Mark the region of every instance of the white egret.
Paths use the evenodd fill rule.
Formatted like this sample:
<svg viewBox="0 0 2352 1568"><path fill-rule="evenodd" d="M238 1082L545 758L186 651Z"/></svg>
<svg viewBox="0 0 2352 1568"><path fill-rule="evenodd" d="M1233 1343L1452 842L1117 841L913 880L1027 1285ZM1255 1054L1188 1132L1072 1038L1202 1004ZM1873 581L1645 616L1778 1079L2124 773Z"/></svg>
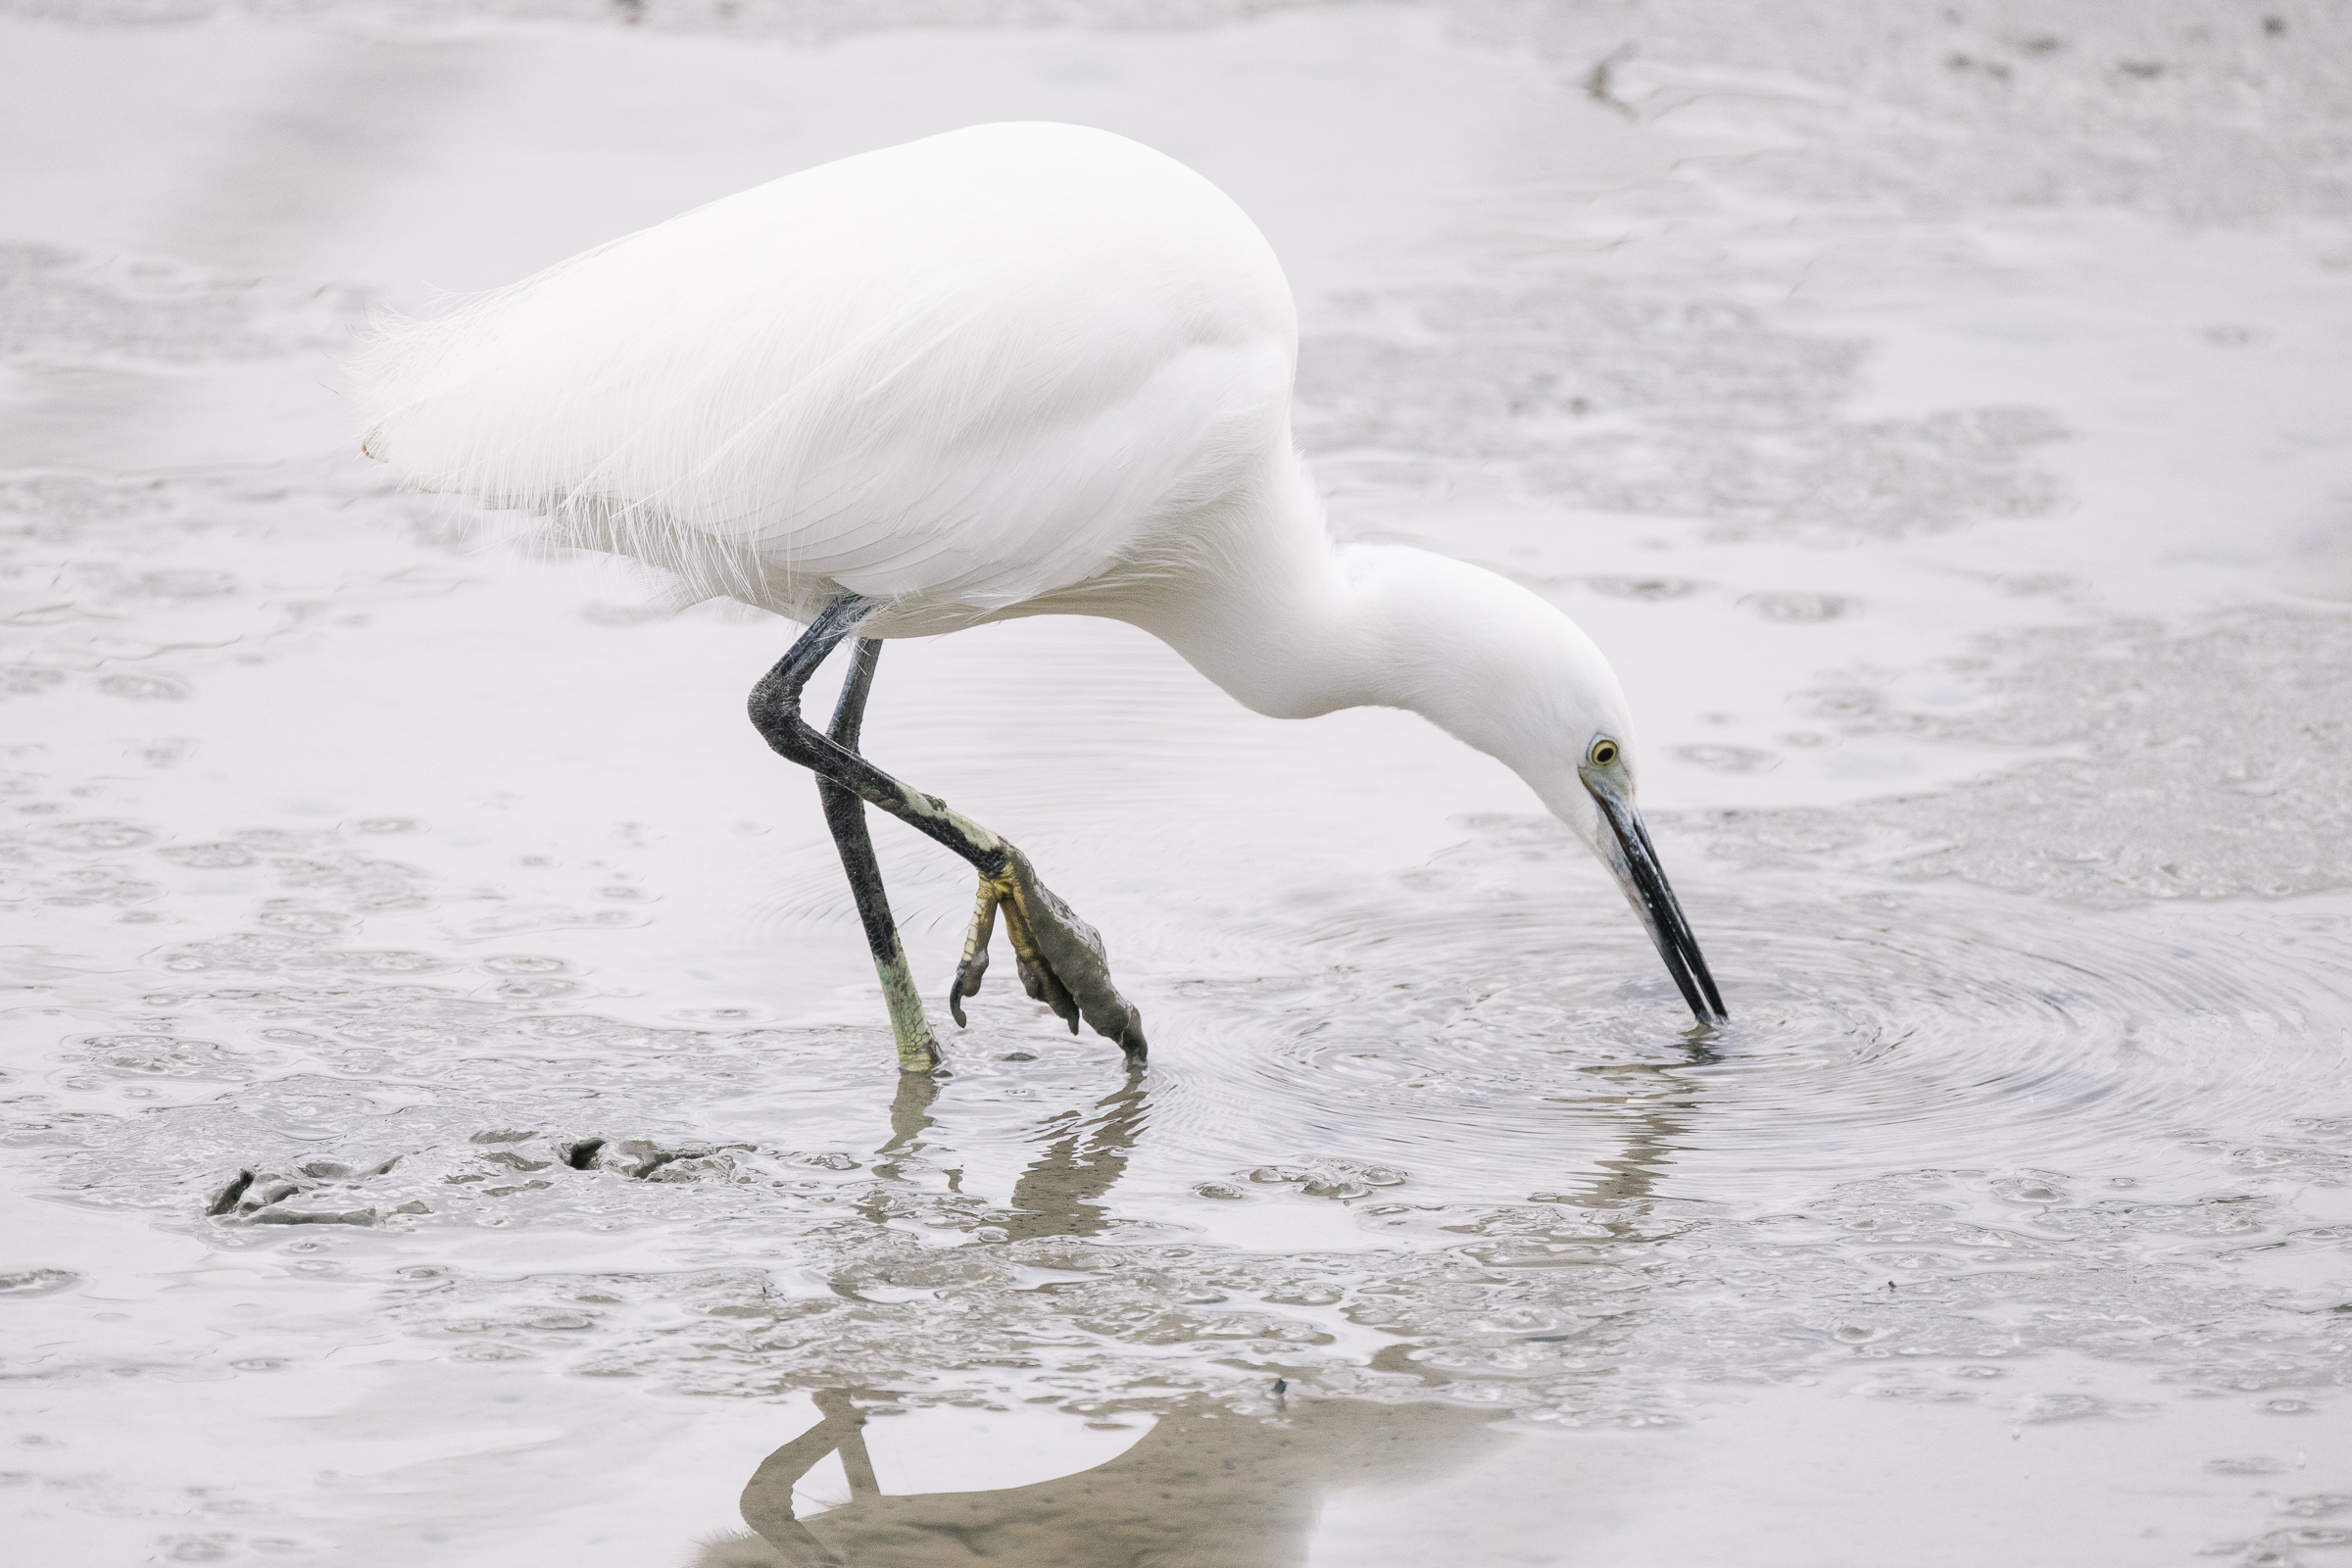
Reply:
<svg viewBox="0 0 2352 1568"><path fill-rule="evenodd" d="M1112 616L1152 632L1250 710L1293 719L1369 704L1411 710L1512 767L1614 873L1700 1022L1725 1009L1638 815L1632 727L1619 681L1586 633L1542 598L1491 571L1412 548L1335 545L1289 427L1298 318L1270 245L1229 197L1178 162L1116 135L1063 124L982 125L847 159L748 190L603 246L437 318L384 323L359 368L368 451L417 486L539 514L557 541L628 555L678 574L696 596L727 595L806 623L805 635L753 691L752 718L776 752L813 770L881 976L903 1068L927 1071L938 1059L866 836L865 804L885 809L968 859L980 876L978 904L949 999L956 1017L979 986L1001 911L1028 994L1142 1056L1141 1018L1112 983L1099 935L1047 889L1015 847L860 757L858 731L882 641L1047 612ZM801 689L829 652L855 635L857 656L828 732L801 718Z"/></svg>

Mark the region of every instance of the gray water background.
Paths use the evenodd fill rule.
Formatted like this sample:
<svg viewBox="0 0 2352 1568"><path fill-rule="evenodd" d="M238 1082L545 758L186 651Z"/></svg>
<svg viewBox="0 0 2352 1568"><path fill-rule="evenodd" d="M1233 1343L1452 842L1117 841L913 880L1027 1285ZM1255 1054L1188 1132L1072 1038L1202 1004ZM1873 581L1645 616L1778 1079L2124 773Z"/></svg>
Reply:
<svg viewBox="0 0 2352 1568"><path fill-rule="evenodd" d="M1791 7L1764 22L1698 5L1224 8L673 7L9 6L0 276L0 878L8 1213L0 1262L11 1528L39 1561L769 1563L735 1495L825 1390L854 1391L886 1494L1013 1488L1188 1441L1214 1415L1313 1435L1363 1409L1445 1437L1377 1482L1298 1449L1318 1509L1265 1526L1264 1562L1839 1563L2320 1562L2352 1539L2347 992L2352 284L2345 19L2327 6ZM332 368L368 309L487 286L760 178L958 123L1071 119L1140 135L1233 190L1284 254L1304 314L1299 428L1343 536L1415 541L1514 574L1594 632L1637 703L1659 841L1736 1017L1700 1040L1606 878L1505 772L1400 713L1258 720L1130 629L1056 619L889 649L868 751L1015 840L1104 935L1156 1048L1142 1077L998 986L936 1083L903 1082L812 793L741 721L742 694L793 628L723 605L668 615L619 567L534 556L355 458ZM875 831L920 980L939 1002L970 896L962 868L885 823ZM840 1470L811 1473L802 1511L848 1498ZM1503 1417L1501 1457L1443 1411Z"/></svg>

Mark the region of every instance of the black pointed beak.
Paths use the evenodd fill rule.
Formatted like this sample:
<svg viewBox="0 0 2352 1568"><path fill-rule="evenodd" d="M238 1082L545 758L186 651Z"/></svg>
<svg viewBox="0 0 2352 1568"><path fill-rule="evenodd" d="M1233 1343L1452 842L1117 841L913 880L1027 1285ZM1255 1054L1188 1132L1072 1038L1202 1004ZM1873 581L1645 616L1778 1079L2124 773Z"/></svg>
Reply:
<svg viewBox="0 0 2352 1568"><path fill-rule="evenodd" d="M1640 916L1699 1025L1711 1025L1728 1020L1728 1012L1656 857L1654 848L1638 811L1610 786L1588 777L1585 782L1613 832L1621 857L1614 866L1631 905Z"/></svg>

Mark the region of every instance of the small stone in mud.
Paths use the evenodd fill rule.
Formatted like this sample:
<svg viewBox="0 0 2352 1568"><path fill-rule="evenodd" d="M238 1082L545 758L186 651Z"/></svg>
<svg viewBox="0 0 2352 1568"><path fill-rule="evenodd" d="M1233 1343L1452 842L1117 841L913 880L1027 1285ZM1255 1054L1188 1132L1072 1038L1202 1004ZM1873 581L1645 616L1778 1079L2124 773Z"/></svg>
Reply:
<svg viewBox="0 0 2352 1568"><path fill-rule="evenodd" d="M25 1297L49 1294L68 1288L78 1281L79 1276L73 1271L57 1268L36 1267L0 1271L0 1297Z"/></svg>
<svg viewBox="0 0 2352 1568"><path fill-rule="evenodd" d="M614 1171L633 1178L644 1179L662 1165L679 1157L680 1152L664 1149L650 1140L628 1139L601 1147L592 1157L592 1168Z"/></svg>
<svg viewBox="0 0 2352 1568"><path fill-rule="evenodd" d="M714 1177L722 1179L734 1175L735 1163L722 1154L710 1153L702 1155L676 1158L664 1163L650 1173L645 1179L656 1182L681 1183Z"/></svg>
<svg viewBox="0 0 2352 1568"><path fill-rule="evenodd" d="M210 1217L228 1213L241 1200L255 1179L255 1173L250 1170L241 1170L217 1192L205 1211Z"/></svg>

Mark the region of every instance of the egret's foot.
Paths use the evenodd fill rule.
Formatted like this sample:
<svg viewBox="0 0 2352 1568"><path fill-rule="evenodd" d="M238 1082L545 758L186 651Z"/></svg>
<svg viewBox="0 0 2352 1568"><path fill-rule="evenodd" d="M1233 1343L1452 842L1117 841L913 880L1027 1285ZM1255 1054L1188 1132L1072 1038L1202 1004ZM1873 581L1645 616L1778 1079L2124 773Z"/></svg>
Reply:
<svg viewBox="0 0 2352 1568"><path fill-rule="evenodd" d="M1002 910L1026 994L1053 1009L1076 1034L1081 1018L1099 1034L1120 1046L1130 1060L1141 1060L1148 1051L1139 1013L1112 984L1101 935L1041 882L1024 856L1007 844L1003 871L980 881L975 910L949 1002L958 1026L966 1024L961 1000L978 992L989 963L989 947L998 915Z"/></svg>

